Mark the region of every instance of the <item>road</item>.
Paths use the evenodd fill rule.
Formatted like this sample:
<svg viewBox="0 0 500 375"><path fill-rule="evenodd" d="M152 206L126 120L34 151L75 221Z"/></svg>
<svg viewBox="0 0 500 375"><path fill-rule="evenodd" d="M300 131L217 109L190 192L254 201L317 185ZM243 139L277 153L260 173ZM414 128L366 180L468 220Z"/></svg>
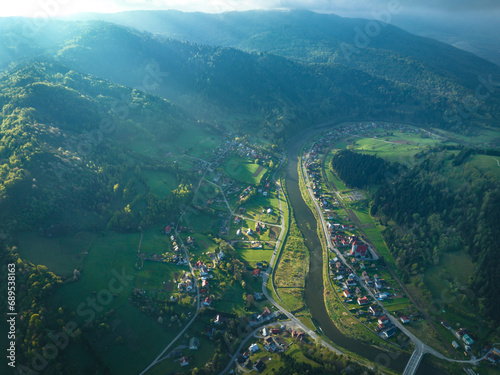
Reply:
<svg viewBox="0 0 500 375"><path fill-rule="evenodd" d="M413 342L415 349L407 365L403 374L406 375L411 375L415 374L421 361L423 356L427 353L431 354L441 359L451 362L475 364L482 360L484 357L477 359L473 359L466 361L457 360L446 357L424 343L414 335L395 317L388 312L380 301L378 301L374 294L364 283L360 282L361 278L353 271L359 284L364 288L366 292L379 306L381 310L386 315L393 325L399 329ZM350 268L344 256L338 249L334 247L331 238L323 213L317 201L314 196L305 166L308 160L307 157L300 162L301 170L307 190L312 202L313 202L319 216L325 238L327 242L327 247L335 252L338 257L346 267ZM314 146L314 142L311 147L311 150Z"/></svg>

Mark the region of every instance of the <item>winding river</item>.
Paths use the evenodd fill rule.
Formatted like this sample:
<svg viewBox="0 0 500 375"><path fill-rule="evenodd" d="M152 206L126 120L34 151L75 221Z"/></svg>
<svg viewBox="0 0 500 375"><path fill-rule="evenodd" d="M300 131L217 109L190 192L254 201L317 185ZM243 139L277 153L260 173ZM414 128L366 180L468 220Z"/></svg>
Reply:
<svg viewBox="0 0 500 375"><path fill-rule="evenodd" d="M305 300L313 318L326 336L339 346L368 359L373 362L396 371L402 373L409 359L409 355L405 354L390 353L365 344L340 332L328 315L323 297L323 252L320 240L316 231L316 220L310 209L302 198L299 187L298 170L298 153L306 139L319 130L318 129L309 131L304 135L295 139L288 144L287 150L288 164L286 173L287 189L290 203L293 207L296 221L305 239L306 245L310 253L310 270L306 280L305 295ZM444 373L422 362L416 374L437 375L444 375Z"/></svg>

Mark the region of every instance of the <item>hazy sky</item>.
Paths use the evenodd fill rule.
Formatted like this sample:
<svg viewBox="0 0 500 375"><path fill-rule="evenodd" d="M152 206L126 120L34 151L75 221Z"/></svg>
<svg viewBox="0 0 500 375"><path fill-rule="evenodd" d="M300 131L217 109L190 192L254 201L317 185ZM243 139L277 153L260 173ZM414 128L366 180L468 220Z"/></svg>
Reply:
<svg viewBox="0 0 500 375"><path fill-rule="evenodd" d="M403 10L414 12L419 11L435 10L450 12L478 10L500 10L500 0L494 0L13 0L2 0L0 4L0 16L23 16L34 17L61 16L81 12L114 12L138 9L176 9L184 11L198 11L216 13L227 11L257 9L309 9L314 11L343 14L363 15L373 11L380 11L387 8L389 3L394 1L399 2Z"/></svg>

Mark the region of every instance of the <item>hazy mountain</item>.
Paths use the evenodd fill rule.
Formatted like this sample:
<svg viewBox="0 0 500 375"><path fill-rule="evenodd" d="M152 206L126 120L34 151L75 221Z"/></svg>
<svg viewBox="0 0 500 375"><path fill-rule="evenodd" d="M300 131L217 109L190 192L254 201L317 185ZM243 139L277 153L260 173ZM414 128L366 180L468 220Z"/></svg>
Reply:
<svg viewBox="0 0 500 375"><path fill-rule="evenodd" d="M481 124L495 125L498 121L499 94L495 91L477 105L472 114L459 119L452 108L475 94L479 77L497 76L499 69L494 65L473 55L430 39L420 38L389 25L381 30L380 35L371 38L365 48L356 43L358 31L366 26L367 20L355 20L309 12L249 12L214 15L173 12L135 12L121 14L133 16L136 24L148 24L150 30L168 29L163 34L193 41L183 42L100 21L81 22L53 21L38 34L24 36L26 28L19 19L1 21L0 31L5 35L3 53L17 59L44 54L76 70L93 74L124 85L152 92L170 100L197 116L214 119L223 114L236 114L264 118L277 109L288 112L294 120L289 125L299 127L340 115L360 114L425 123L462 130Z"/></svg>

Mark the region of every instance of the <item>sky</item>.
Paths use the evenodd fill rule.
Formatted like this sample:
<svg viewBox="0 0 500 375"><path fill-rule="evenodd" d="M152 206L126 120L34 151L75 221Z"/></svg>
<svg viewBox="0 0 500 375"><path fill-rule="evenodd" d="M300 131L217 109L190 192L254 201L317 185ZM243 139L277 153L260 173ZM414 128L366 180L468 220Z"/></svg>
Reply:
<svg viewBox="0 0 500 375"><path fill-rule="evenodd" d="M6 0L0 2L0 16L18 16L33 17L62 16L82 12L91 12L106 13L133 10L177 9L183 11L197 11L213 13L218 13L228 11L239 11L253 9L307 9L319 12L364 16L374 11L380 11L388 8L391 2L396 2L404 9L416 12L437 11L447 12L474 11L500 11L500 1L496 0L13 0L15 1Z"/></svg>

